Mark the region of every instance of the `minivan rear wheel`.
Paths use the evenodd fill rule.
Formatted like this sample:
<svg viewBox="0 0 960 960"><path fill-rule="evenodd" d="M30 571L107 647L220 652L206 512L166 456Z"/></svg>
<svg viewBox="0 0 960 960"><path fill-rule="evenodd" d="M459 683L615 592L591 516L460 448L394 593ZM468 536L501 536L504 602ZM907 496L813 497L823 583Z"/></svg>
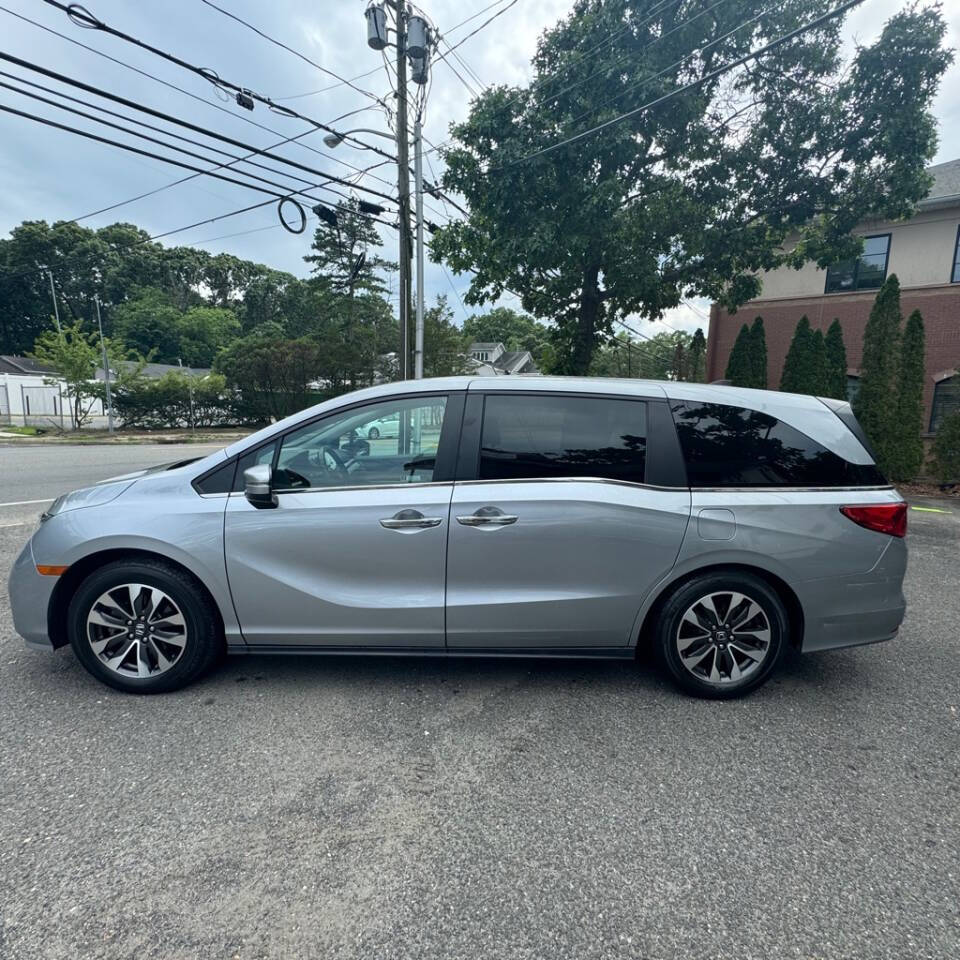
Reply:
<svg viewBox="0 0 960 960"><path fill-rule="evenodd" d="M188 573L162 561L144 560L112 562L94 571L81 583L71 601L68 613L68 628L71 646L83 666L96 678L120 691L142 693L164 693L184 687L212 666L223 649L222 631L211 601Z"/></svg>
<svg viewBox="0 0 960 960"><path fill-rule="evenodd" d="M672 676L686 691L700 697L724 699L741 696L759 687L769 679L786 648L789 624L787 611L775 590L761 578L747 573L733 571L700 575L684 583L663 606L657 627L658 650Z"/></svg>

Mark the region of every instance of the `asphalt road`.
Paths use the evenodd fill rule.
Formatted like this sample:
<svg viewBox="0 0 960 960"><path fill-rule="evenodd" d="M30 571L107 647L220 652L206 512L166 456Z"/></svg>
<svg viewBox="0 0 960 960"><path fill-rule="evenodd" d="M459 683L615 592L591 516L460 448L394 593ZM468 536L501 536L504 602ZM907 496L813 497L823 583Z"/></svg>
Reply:
<svg viewBox="0 0 960 960"><path fill-rule="evenodd" d="M442 958L446 960L576 958L857 958L946 958L960 956L960 550L960 504L945 514L911 511L908 619L899 639L888 645L789 659L776 680L744 702L718 703L685 699L651 665L391 659L236 658L188 691L142 699L113 692L90 679L68 650L49 655L25 651L11 629L7 598L0 598L0 959L57 958ZM34 523L35 508L0 508L0 580ZM44 465L50 492L76 461L67 452ZM18 470L0 449L5 478Z"/></svg>

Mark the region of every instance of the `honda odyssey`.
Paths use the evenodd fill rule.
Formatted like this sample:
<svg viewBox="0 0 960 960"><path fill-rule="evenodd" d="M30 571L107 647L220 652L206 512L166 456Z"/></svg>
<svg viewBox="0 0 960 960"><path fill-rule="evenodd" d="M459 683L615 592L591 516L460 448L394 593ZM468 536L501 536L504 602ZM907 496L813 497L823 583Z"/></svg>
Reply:
<svg viewBox="0 0 960 960"><path fill-rule="evenodd" d="M396 383L367 389L314 406L201 459L133 473L58 498L12 568L10 591L15 627L30 646L50 650L69 644L90 674L120 690L149 693L179 689L214 665L221 653L387 654L633 658L639 648L653 647L674 679L692 694L717 698L741 695L766 682L789 646L804 653L892 639L904 616L906 505L880 473L863 432L845 402L719 385L599 379L465 377ZM358 441L384 422L396 423L395 437Z"/></svg>

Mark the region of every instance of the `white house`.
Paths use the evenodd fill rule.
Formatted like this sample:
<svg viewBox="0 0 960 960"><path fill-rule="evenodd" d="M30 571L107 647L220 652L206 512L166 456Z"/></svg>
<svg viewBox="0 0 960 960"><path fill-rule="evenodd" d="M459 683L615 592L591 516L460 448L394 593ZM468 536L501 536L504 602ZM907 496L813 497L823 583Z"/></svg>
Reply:
<svg viewBox="0 0 960 960"><path fill-rule="evenodd" d="M471 345L469 353L471 363L475 368L472 372L477 375L486 376L518 375L522 374L535 375L539 373L530 351L507 351L503 343L487 343L479 342Z"/></svg>

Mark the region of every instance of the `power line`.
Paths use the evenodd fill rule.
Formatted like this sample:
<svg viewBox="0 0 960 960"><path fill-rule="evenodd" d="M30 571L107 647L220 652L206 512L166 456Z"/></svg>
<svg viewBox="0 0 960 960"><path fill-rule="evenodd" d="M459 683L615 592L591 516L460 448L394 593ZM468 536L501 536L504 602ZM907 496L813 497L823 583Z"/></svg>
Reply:
<svg viewBox="0 0 960 960"><path fill-rule="evenodd" d="M496 19L501 16L514 6L519 0L511 0L507 4L476 28L453 45L448 48L451 53L464 43L482 30Z"/></svg>
<svg viewBox="0 0 960 960"><path fill-rule="evenodd" d="M469 22L477 18L486 12L504 1L505 0L496 0L484 7L480 10L449 28L446 32L449 33L454 31Z"/></svg>
<svg viewBox="0 0 960 960"><path fill-rule="evenodd" d="M0 10L18 19L113 63L175 91L229 116L277 136L282 135L277 131L243 114L238 114L177 85L169 82L151 73L108 54L1 5ZM298 146L315 154L357 171L362 169L335 155L318 149L309 144L297 140L293 142ZM391 183L377 176L373 178L388 185ZM314 128L305 133L315 133Z"/></svg>
<svg viewBox="0 0 960 960"><path fill-rule="evenodd" d="M335 129L276 102L271 99L223 78L214 70L189 63L181 58L110 26L97 18L84 8L77 5L66 5L57 0L42 0L47 4L65 13L73 23L84 28L98 30L139 47L203 78L219 89L233 91L241 107L245 103L260 102L276 113L302 120L328 132L339 134ZM351 137L345 137L351 142L357 143L385 157L390 156L385 151Z"/></svg>
<svg viewBox="0 0 960 960"><path fill-rule="evenodd" d="M305 98L321 94L340 87L343 83L335 83L320 89L299 94L273 98L274 100L281 101ZM380 68L376 68L351 78L351 82L360 79L364 79L379 72Z"/></svg>
<svg viewBox="0 0 960 960"><path fill-rule="evenodd" d="M335 183L361 190L392 202L394 197L369 187L357 185L343 178L323 172L282 156L276 155L245 142L207 129L133 101L0 51L0 60L6 61L87 92L200 134L280 162Z"/></svg>
<svg viewBox="0 0 960 960"><path fill-rule="evenodd" d="M242 18L216 4L211 0L200 0L204 4L212 9L242 25L270 43L288 52L324 73L336 79L339 83L334 86L345 85L371 99L372 99L385 108L388 108L381 98L372 93L354 85L352 81L343 77L318 63L299 51L276 39Z"/></svg>
<svg viewBox="0 0 960 960"><path fill-rule="evenodd" d="M699 87L741 65L778 47L800 35L829 21L844 13L849 9L860 4L864 0L847 0L847 2L810 22L731 62L706 74L702 77L683 86L675 89L649 102L584 131L498 167L488 168L488 173L510 168L540 156L547 154L593 135L636 115Z"/></svg>

